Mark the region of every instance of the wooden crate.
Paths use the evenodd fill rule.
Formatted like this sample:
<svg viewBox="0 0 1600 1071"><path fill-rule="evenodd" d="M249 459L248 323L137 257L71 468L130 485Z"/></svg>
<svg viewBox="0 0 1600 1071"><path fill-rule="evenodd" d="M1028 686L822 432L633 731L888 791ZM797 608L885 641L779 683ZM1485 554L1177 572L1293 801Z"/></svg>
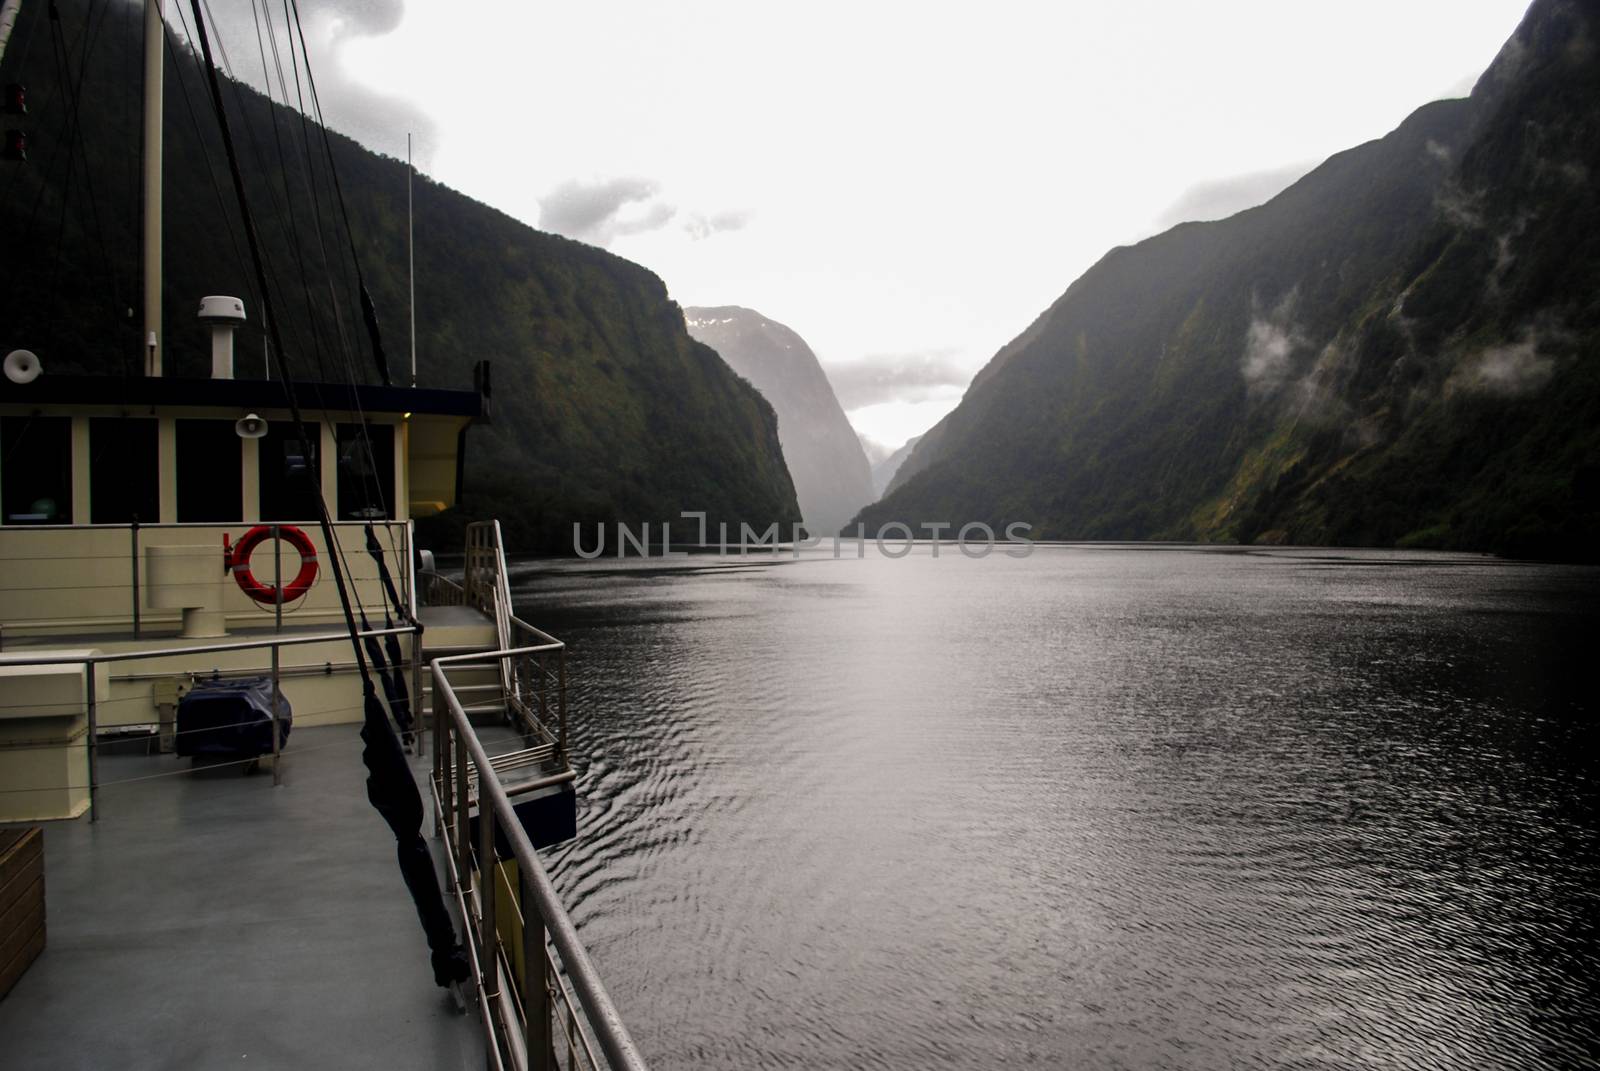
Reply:
<svg viewBox="0 0 1600 1071"><path fill-rule="evenodd" d="M39 827L0 829L0 999L5 996L46 945L43 833Z"/></svg>

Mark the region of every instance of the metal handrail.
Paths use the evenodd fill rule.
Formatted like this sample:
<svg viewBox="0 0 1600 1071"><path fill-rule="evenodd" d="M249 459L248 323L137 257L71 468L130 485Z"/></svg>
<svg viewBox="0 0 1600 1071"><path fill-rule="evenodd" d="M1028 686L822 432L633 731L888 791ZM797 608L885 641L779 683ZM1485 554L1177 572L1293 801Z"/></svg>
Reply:
<svg viewBox="0 0 1600 1071"><path fill-rule="evenodd" d="M275 634L270 638L221 644L212 644L163 648L144 648L134 651L43 657L29 657L7 654L0 657L0 665L76 665L92 663L134 661L159 657L214 653L340 641L348 642L351 634L347 631L306 635ZM415 633L421 627L413 624L388 628L357 630L356 638L377 637Z"/></svg>
<svg viewBox="0 0 1600 1071"><path fill-rule="evenodd" d="M129 529L133 526L124 522L108 523L84 523L56 524L10 523L0 525L0 530L21 532L26 531L60 531L84 529L105 530ZM139 530L153 529L216 528L275 523L270 521L242 520L230 521L182 522L138 522ZM396 525L410 523L393 518L379 518L371 521L361 520L331 520L332 527L362 527L368 524ZM308 525L321 523L310 518L298 521L285 520L276 523L287 524L303 523Z"/></svg>
<svg viewBox="0 0 1600 1071"><path fill-rule="evenodd" d="M85 700L86 730L89 746L87 751L89 807L89 820L93 823L99 820L97 748L96 737L98 733L96 679L94 668L97 664L136 661L165 657L265 649L271 652L273 688L275 695L281 672L277 656L281 647L350 640L352 633L346 632L288 635L277 633L261 639L202 645L143 649L109 653L92 651L70 655L0 655L0 666L76 665L85 667ZM413 624L379 629L356 630L357 639L418 633L422 626ZM277 761L281 739L274 720L273 745L274 784L282 783Z"/></svg>
<svg viewBox="0 0 1600 1071"><path fill-rule="evenodd" d="M487 1025L496 1021L488 1009L501 1000L500 938L495 927L495 882L493 862L497 832L507 840L522 876L524 918L531 902L540 925L556 952L594 1037L611 1068L644 1071L647 1066L616 1009L511 804L510 799L449 680L446 670L455 665L565 650L565 644L519 620L518 624L548 642L494 651L444 656L431 661L436 742L434 785L439 829L453 846L452 866L457 882L456 893L469 939L476 941L475 958L483 966L475 982ZM503 1066L502 1050L542 1067L543 1059L528 1041L548 1037L548 1008L537 1013L547 1017L541 1025L525 1009L521 1022L529 1040L504 1037L512 1025L502 1020L487 1039L490 1066ZM469 759L477 774L479 879L474 890L466 888L471 879L467 788ZM535 970L531 948L524 962L530 974ZM476 919L467 916L469 901L479 905ZM532 927L524 927L524 943L532 941Z"/></svg>

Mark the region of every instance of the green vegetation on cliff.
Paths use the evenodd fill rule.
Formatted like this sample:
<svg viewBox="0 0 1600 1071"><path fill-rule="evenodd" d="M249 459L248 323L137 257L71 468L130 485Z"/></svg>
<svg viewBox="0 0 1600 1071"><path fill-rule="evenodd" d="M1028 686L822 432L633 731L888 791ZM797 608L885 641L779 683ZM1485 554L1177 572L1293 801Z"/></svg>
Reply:
<svg viewBox="0 0 1600 1071"><path fill-rule="evenodd" d="M958 408L926 436L863 521L1031 523L1036 537L1425 546L1592 558L1600 545L1600 229L1600 32L1592 6L1566 0L1539 0L1468 100L1429 103L1386 137L1335 156L1271 202L1223 221L1187 224L1103 258L980 374Z"/></svg>

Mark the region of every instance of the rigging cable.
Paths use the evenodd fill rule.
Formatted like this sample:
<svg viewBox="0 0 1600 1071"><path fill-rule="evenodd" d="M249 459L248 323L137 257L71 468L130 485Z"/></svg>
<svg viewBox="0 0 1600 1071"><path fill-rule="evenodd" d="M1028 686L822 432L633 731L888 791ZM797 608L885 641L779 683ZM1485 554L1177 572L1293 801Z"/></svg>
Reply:
<svg viewBox="0 0 1600 1071"><path fill-rule="evenodd" d="M307 110L300 79L300 57L295 48L289 0L283 0L284 22L289 38L289 50L294 76L309 190L311 194L316 234L328 279L332 309L340 341L339 354L351 383L358 381L353 351L345 327L333 281L335 268L326 246L321 211L321 201L315 177L315 154L311 147ZM363 467L362 478L366 505L373 506L375 497L378 508L386 517L390 512L371 466ZM360 440L365 449L365 459L370 462L376 456L373 448L369 422L359 395L354 393L353 398ZM395 543L392 529L386 526L386 536L398 561L399 550ZM311 78L310 56L306 54L305 61L307 79ZM269 34L276 43L269 13L268 20ZM329 168L335 179L330 156Z"/></svg>
<svg viewBox="0 0 1600 1071"><path fill-rule="evenodd" d="M456 936L454 923L444 904L431 854L421 836L422 801L399 740L377 696L357 632L339 554L330 554L330 562L363 687L363 761L368 769L368 798L395 834L399 865L427 937L436 983L444 987L467 980L469 970L466 953ZM263 310L268 310L271 294L223 101L220 84L201 12L201 0L191 0L215 108L253 264L262 292ZM290 412L307 453L306 430L289 371L289 355L283 347L277 319L267 311L267 326L277 353ZM318 512L325 543L331 550L338 545L318 479Z"/></svg>
<svg viewBox="0 0 1600 1071"><path fill-rule="evenodd" d="M245 136L257 173L268 174L266 156L256 135L255 128L247 120L250 113L241 87L243 83L236 74L227 51L225 42L219 34L217 44L222 56L224 69L228 76L228 87L232 93L234 109L244 124ZM265 186L267 199L273 211L271 218L278 223L281 230L286 213L282 211L276 197L276 190L270 181ZM205 15L214 25L218 22L212 12L209 0L203 0ZM296 341L304 348L305 338L297 330ZM266 267L276 281L277 273L270 264ZM294 241L293 234L285 235L285 240L292 245ZM270 109L270 87L269 83L269 105Z"/></svg>
<svg viewBox="0 0 1600 1071"><path fill-rule="evenodd" d="M330 308L333 316L339 345L335 348L354 382L352 349L341 310L343 303L338 297L335 266L328 253L315 165L316 155L311 146L306 103L301 87L299 58L293 47L293 36L288 29L290 15L285 1L284 17L290 45L289 50L296 88L296 111L299 121L307 187L311 196L313 217L313 231L322 260L329 293Z"/></svg>
<svg viewBox="0 0 1600 1071"><path fill-rule="evenodd" d="M256 0L251 0L260 57L268 100L268 108L283 187L291 249L295 258L306 309L308 323L312 321L315 309L300 236L299 225L293 206L294 197L289 187L289 169L280 131L278 108L272 97L271 69L267 65L266 51L262 36L260 12ZM313 329L309 332L320 379L327 380L319 332ZM287 90L284 84L281 63L277 68L285 108L288 104ZM277 45L269 19L267 32L273 37L273 50L275 61L277 56Z"/></svg>
<svg viewBox="0 0 1600 1071"><path fill-rule="evenodd" d="M67 96L64 138L67 160L55 241L55 255L46 296L59 295L59 283L65 251L67 213L76 161L83 159L82 182L88 196L94 240L99 248L101 260L111 278L112 302L109 307L113 318L113 353L120 324L116 316L116 277L106 245L86 152L82 144L82 111L80 107L83 82L88 70L88 56L103 24L106 6L96 14L91 1L79 42L79 68L75 79L72 73L71 55L59 17L51 20L52 49L60 83ZM49 307L46 302L32 307L37 312Z"/></svg>
<svg viewBox="0 0 1600 1071"><path fill-rule="evenodd" d="M349 215L339 179L328 128L322 112L299 15L298 0L290 0L294 15L295 29L306 58L306 73L312 100L326 153L338 204L344 221L346 235L359 286L362 310L380 379L385 386L392 385L377 319L376 308L362 274Z"/></svg>
<svg viewBox="0 0 1600 1071"><path fill-rule="evenodd" d="M240 247L233 219L227 209L225 197L213 163L211 148L201 129L189 92L186 71L189 65L178 52L172 35L167 33L163 19L163 33L168 53L178 74L178 82L193 128L200 155L205 160L206 171L215 195L220 216L252 304L257 302L256 286L247 261ZM188 41L194 40L181 4L176 9ZM194 59L191 47L189 58Z"/></svg>

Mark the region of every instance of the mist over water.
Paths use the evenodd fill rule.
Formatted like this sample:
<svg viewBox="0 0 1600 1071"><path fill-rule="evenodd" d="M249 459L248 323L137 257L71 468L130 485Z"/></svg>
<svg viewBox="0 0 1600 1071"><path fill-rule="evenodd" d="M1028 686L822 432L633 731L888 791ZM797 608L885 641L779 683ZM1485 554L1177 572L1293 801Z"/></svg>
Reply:
<svg viewBox="0 0 1600 1071"><path fill-rule="evenodd" d="M525 563L514 576L519 613L567 640L580 780L579 840L551 856L556 879L629 1026L656 1068L847 1067L1572 1067L1600 1047L1600 1002L1592 983L1600 900L1592 651L1600 572L1472 557L1391 553L1040 547L1031 557L972 560L923 547L905 560L804 557Z"/></svg>

